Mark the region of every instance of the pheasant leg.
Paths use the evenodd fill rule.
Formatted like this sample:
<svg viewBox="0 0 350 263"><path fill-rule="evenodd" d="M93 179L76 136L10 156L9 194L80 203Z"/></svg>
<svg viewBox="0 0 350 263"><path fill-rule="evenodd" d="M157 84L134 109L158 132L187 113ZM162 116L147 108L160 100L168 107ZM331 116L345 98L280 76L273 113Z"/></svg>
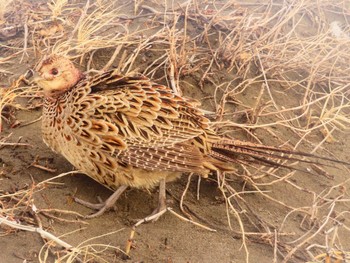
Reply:
<svg viewBox="0 0 350 263"><path fill-rule="evenodd" d="M114 206L115 202L119 199L120 195L126 190L128 186L124 185L122 185L104 202L99 203L95 204L82 200L78 198L74 197L74 201L89 208L93 209L98 210L97 212L90 215L87 215L86 218L92 218L97 217L101 215L106 211Z"/></svg>
<svg viewBox="0 0 350 263"><path fill-rule="evenodd" d="M166 183L165 179L162 179L159 184L159 192L158 207L154 210L150 216L151 216L155 215L159 213L167 208L166 199ZM162 214L152 219L153 222L157 221L160 217Z"/></svg>

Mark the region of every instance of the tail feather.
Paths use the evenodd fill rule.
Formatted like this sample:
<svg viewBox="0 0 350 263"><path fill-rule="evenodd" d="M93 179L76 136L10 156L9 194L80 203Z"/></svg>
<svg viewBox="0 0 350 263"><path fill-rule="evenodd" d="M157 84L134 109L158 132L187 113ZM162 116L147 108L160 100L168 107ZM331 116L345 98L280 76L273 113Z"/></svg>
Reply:
<svg viewBox="0 0 350 263"><path fill-rule="evenodd" d="M272 167L281 167L286 168L290 170L295 170L303 172L307 172L303 170L289 165L278 162L278 160L282 160L288 159L288 157L284 158L278 158L281 156L273 155L274 160L268 159L267 156L272 157L267 154L261 155L260 156L255 152L241 152L236 149L226 150L228 149L213 148L213 151L216 153L211 155L213 157L222 161L247 165L249 165L258 163L266 165ZM314 163L311 160L310 163ZM247 158L242 158L245 157ZM299 160L302 161L304 160Z"/></svg>
<svg viewBox="0 0 350 263"><path fill-rule="evenodd" d="M268 146L246 142L235 140L233 141L234 140L228 142L224 141L225 144L239 148L257 151L269 151L277 153L282 153L286 154L313 158L331 162L345 165L349 166L350 164L349 162L339 160L322 156L314 154L298 151L285 149L271 146ZM308 162L307 160L303 160L299 158L295 159L303 162ZM310 163L314 163L316 162L310 161ZM287 157L287 159L291 160L291 159Z"/></svg>
<svg viewBox="0 0 350 263"><path fill-rule="evenodd" d="M281 151L277 147L275 152L270 146L268 150L262 150L262 148L254 149L249 148L240 146L241 147L238 147L234 146L238 152L242 151L243 148L245 153L241 153L251 156L252 158L256 158L253 156L259 157L260 160L262 157L273 158L280 160L295 161L299 161L305 163L313 164L317 164L318 162L313 160L303 159L296 157L291 156L295 155L299 156L304 157L323 158L315 155L314 156L311 154L299 152L293 153L295 152L287 150L285 151ZM322 165L327 166L331 166L331 165L323 163ZM329 161L331 160L327 159L325 159ZM336 161L337 163L337 160L333 160Z"/></svg>
<svg viewBox="0 0 350 263"><path fill-rule="evenodd" d="M350 166L350 163L308 153L268 146L235 140L224 140L212 145L211 149L212 151L210 155L214 158L226 162L248 164L260 163L272 167L280 167L305 172L309 172L281 162L282 161L297 161L309 164L320 164L323 166L334 166L324 163L318 162L321 160ZM302 158L307 157L308 159Z"/></svg>

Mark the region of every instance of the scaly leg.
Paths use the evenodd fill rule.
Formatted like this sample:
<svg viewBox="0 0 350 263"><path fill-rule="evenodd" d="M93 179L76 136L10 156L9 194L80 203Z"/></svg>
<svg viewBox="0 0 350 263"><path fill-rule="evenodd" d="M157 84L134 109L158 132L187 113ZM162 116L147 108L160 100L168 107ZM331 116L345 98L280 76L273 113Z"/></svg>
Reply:
<svg viewBox="0 0 350 263"><path fill-rule="evenodd" d="M82 200L78 198L74 197L74 201L89 208L93 209L98 210L97 212L90 215L87 215L86 218L92 218L97 217L101 215L106 211L114 206L115 202L119 199L120 195L126 190L128 186L122 185L104 202L95 204Z"/></svg>
<svg viewBox="0 0 350 263"><path fill-rule="evenodd" d="M166 209L167 208L166 199L166 183L165 179L162 179L159 184L159 192L158 203L158 207L154 210L150 216L152 216ZM151 220L154 222L157 221L160 217L161 215Z"/></svg>

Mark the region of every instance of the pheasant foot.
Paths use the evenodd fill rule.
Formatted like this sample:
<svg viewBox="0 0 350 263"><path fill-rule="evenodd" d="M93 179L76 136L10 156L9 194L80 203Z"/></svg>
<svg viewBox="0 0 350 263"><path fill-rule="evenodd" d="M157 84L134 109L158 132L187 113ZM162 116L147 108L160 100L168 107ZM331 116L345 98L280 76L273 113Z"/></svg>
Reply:
<svg viewBox="0 0 350 263"><path fill-rule="evenodd" d="M167 209L166 194L165 179L162 179L159 184L159 192L158 205L156 209L154 209L152 213L142 219L138 219L134 220L135 222L134 227L136 227L144 223L153 222L157 221L163 214L167 212L168 208Z"/></svg>
<svg viewBox="0 0 350 263"><path fill-rule="evenodd" d="M106 211L113 207L121 195L127 188L129 186L122 185L107 199L103 202L94 204L80 199L76 197L73 198L75 202L87 207L91 209L98 210L97 212L86 216L84 217L89 218L93 218L97 217L101 215Z"/></svg>

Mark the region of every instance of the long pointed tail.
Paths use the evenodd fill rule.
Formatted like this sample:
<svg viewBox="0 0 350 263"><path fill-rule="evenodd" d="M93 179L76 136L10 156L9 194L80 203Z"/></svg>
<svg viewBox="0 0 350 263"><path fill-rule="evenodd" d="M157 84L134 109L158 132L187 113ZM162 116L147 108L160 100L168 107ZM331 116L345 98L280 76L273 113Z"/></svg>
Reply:
<svg viewBox="0 0 350 263"><path fill-rule="evenodd" d="M263 145L236 140L222 140L222 141L212 144L210 156L213 158L224 162L246 164L262 164L274 167L280 167L307 172L285 163L284 160L289 161L298 161L311 164L320 164L324 166L331 166L320 161L327 161L350 166L350 163L308 153Z"/></svg>

